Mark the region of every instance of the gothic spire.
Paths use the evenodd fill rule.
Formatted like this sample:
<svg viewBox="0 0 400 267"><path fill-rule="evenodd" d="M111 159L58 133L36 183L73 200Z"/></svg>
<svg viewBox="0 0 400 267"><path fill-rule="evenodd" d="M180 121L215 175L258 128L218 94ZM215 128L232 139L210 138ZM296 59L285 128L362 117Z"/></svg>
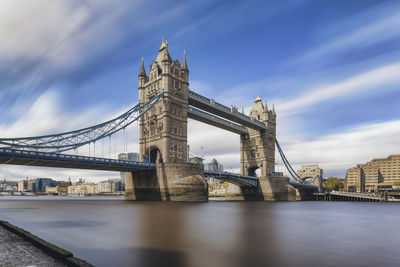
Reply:
<svg viewBox="0 0 400 267"><path fill-rule="evenodd" d="M168 42L166 41L164 41L164 36L162 39L162 43L160 47L158 55L156 60L160 65L162 61L167 61L172 62L171 56L170 55L168 51Z"/></svg>
<svg viewBox="0 0 400 267"><path fill-rule="evenodd" d="M140 70L139 77L147 77L147 76L144 66L144 60L142 56L141 64L141 68Z"/></svg>
<svg viewBox="0 0 400 267"><path fill-rule="evenodd" d="M186 51L184 51L184 55L181 69L184 70L189 71L187 66L186 57Z"/></svg>

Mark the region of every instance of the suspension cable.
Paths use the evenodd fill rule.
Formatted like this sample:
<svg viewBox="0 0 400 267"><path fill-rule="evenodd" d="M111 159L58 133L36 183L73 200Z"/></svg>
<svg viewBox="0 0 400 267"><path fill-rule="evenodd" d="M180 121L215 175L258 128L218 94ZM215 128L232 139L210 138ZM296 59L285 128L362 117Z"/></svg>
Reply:
<svg viewBox="0 0 400 267"><path fill-rule="evenodd" d="M279 152L281 156L283 162L290 175L291 175L293 179L301 183L305 183L304 182L298 175L294 170L285 156L282 149L279 144L277 140L275 142L277 146Z"/></svg>
<svg viewBox="0 0 400 267"><path fill-rule="evenodd" d="M97 141L120 131L139 119L151 109L163 96L165 92L161 92L160 94L143 104L139 103L121 115L112 120L89 127L73 131L56 134L30 137L10 138L0 138L0 146L6 148L40 151L54 153L59 153L77 148L77 147L87 145L91 142Z"/></svg>

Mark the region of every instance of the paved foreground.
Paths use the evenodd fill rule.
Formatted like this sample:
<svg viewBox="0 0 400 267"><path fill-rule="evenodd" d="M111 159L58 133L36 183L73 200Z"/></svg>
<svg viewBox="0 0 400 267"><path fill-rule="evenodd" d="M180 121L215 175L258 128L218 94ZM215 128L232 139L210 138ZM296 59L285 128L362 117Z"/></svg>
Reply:
<svg viewBox="0 0 400 267"><path fill-rule="evenodd" d="M14 266L50 266L48 267L67 266L55 260L42 251L31 244L31 243L12 233L0 226L0 260L1 266L9 267Z"/></svg>

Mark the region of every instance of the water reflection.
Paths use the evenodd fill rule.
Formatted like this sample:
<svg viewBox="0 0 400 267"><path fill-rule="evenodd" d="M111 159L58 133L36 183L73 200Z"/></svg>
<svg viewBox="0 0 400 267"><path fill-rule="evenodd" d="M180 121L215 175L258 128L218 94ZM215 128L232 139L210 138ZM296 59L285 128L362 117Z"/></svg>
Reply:
<svg viewBox="0 0 400 267"><path fill-rule="evenodd" d="M379 203L301 202L287 203L242 202L177 203L108 201L91 201L80 199L74 201L59 199L55 201L44 200L14 201L2 197L0 201L0 219L7 220L36 234L45 239L71 251L77 256L85 259L97 266L216 266L371 266L396 265L400 259L397 251L400 236L397 224L400 213L398 205Z"/></svg>

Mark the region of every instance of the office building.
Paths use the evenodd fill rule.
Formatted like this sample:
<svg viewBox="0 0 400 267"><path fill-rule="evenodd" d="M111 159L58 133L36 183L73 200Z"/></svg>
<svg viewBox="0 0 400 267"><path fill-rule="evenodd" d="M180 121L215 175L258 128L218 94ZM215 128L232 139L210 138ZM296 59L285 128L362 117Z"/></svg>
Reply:
<svg viewBox="0 0 400 267"><path fill-rule="evenodd" d="M355 192L376 191L380 191L392 188L395 182L400 182L400 154L395 155L391 155L386 158L375 159L365 164L358 164L347 171L345 179L345 191Z"/></svg>

